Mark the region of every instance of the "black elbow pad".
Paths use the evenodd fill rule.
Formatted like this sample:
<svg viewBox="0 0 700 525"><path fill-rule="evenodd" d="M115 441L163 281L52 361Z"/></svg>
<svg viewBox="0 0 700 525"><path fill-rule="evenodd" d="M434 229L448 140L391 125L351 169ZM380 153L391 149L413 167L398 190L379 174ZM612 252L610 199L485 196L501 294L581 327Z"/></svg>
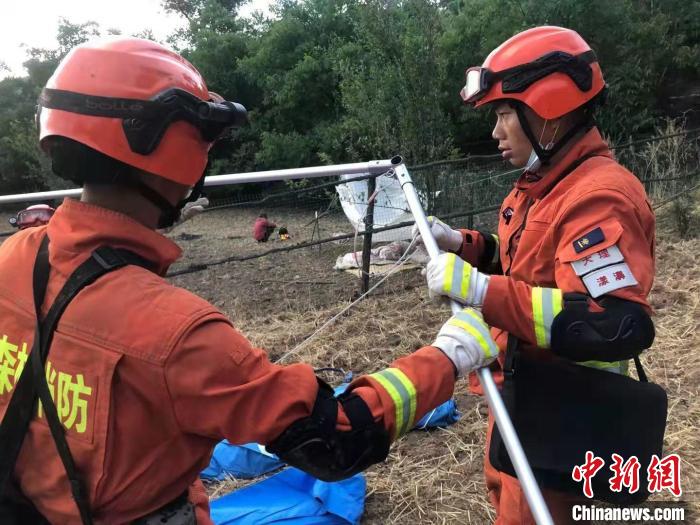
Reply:
<svg viewBox="0 0 700 525"><path fill-rule="evenodd" d="M612 362L634 358L652 345L655 335L653 322L642 306L637 303L605 295L598 304L606 310L602 312L590 312L588 305L589 297L583 294L568 293L563 296L563 309L554 319L551 329L551 350L556 354L573 361L587 361L592 360Z"/></svg>
<svg viewBox="0 0 700 525"><path fill-rule="evenodd" d="M364 470L373 464L383 461L388 455L390 444L389 435L382 423L375 423L369 409L362 398L351 392L335 398L332 389L319 379L319 388L312 414L295 422L276 439L267 446L267 450L275 454L288 464L304 471L324 481L336 481L344 479ZM336 430L338 403L342 404L343 408L351 423L351 430L343 432Z"/></svg>

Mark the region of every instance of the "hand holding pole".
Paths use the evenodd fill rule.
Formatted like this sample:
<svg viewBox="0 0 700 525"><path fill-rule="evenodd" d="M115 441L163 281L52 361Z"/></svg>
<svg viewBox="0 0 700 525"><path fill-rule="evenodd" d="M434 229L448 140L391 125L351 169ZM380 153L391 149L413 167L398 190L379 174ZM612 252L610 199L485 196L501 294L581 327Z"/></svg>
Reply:
<svg viewBox="0 0 700 525"><path fill-rule="evenodd" d="M493 414L533 515L538 525L553 525L552 519L536 481L521 444L494 380L490 370L486 367L478 370L477 373L489 405ZM407 169L400 157L395 157L392 162L396 176L401 186L427 251L432 260L439 255L439 248L433 236L421 204ZM451 310L454 315L463 308L455 301L450 301Z"/></svg>

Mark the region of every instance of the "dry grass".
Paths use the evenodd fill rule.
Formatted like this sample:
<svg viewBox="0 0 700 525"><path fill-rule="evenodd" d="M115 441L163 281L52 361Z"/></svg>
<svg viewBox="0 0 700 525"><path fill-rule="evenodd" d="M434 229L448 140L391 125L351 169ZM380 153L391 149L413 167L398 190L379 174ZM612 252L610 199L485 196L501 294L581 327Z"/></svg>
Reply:
<svg viewBox="0 0 700 525"><path fill-rule="evenodd" d="M367 471L368 493L363 524L416 523L488 523L495 517L486 495L482 469L486 413L484 401L466 393L466 383L459 382L456 397L463 418L449 429L410 433L394 445L387 461ZM352 248L348 245L326 245L321 249L306 249L236 264L225 264L200 272L175 278L174 283L188 288L218 305L255 344L268 349L273 360L291 349L349 303L359 286L356 277L331 271L336 257ZM673 231L674 222L665 207L659 215L656 282L650 299L656 311L656 342L643 359L650 379L662 385L669 395L669 418L664 452L682 455L682 502L700 516L700 303L700 238L682 239ZM423 278L414 269L390 277L387 283L293 357L318 367L333 366L360 373L375 371L432 340L449 312L427 301ZM182 241L186 264L233 255L255 253L280 245L276 242L260 246L250 239L251 223L258 210L217 210L194 220L171 234L177 239L183 232L202 237ZM287 225L297 241L310 238L312 228L303 226L313 217L313 212L275 211L269 215ZM252 482L229 480L209 487L214 498ZM324 236L336 231L349 231L347 223L339 216L322 222ZM652 499L671 502L667 492Z"/></svg>
<svg viewBox="0 0 700 525"><path fill-rule="evenodd" d="M486 408L483 400L467 394L465 382L459 382L456 396L463 418L449 429L410 433L394 445L387 461L367 471L368 493L363 524L404 523L489 523L494 516L486 494L482 471ZM273 359L289 351L347 304L357 287L356 278L330 270L334 257L350 248L346 246L330 246L318 251L309 249L276 256L274 261L226 265L198 274L176 278L218 304L235 320L238 327L258 345L268 349ZM660 212L657 277L650 299L656 311L657 341L643 359L650 379L662 385L669 394L669 413L665 453L678 452L682 459L682 503L700 515L700 440L697 433L700 426L700 266L700 238L682 240L674 231L669 211ZM384 286L298 352L288 361L301 360L318 367L332 366L360 373L371 372L431 341L449 312L427 301L422 277L414 270L391 276ZM250 483L232 480L211 487L213 497ZM229 228L244 228L232 212L223 212L215 221L228 220ZM293 284L300 279L335 282L333 286ZM204 236L214 213L196 225ZM220 289L212 290L210 281L224 275ZM653 501L674 501L667 492L653 497ZM242 242L241 250L256 250L261 248ZM266 285L260 286L261 271L265 272ZM221 237L221 226L212 225L217 236ZM195 260L207 259L199 252ZM252 281L253 289L242 283Z"/></svg>

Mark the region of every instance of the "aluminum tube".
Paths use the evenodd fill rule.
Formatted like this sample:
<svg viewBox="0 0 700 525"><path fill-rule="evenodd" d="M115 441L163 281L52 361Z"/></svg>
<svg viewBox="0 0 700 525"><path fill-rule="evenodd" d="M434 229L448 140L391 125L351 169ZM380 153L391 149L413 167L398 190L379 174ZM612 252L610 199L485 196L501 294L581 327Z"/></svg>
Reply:
<svg viewBox="0 0 700 525"><path fill-rule="evenodd" d="M0 196L0 204L19 203L25 202L40 201L59 199L66 197L79 197L82 193L82 188L78 188L74 189L49 191Z"/></svg>
<svg viewBox="0 0 700 525"><path fill-rule="evenodd" d="M514 427L489 369L485 367L476 371L481 383L487 400L495 419L521 485L524 491L532 513L538 525L553 525L553 521L534 476ZM439 255L439 249L433 235L405 164L397 164L394 169L431 260ZM455 301L449 301L453 313L459 312L463 308Z"/></svg>
<svg viewBox="0 0 700 525"><path fill-rule="evenodd" d="M300 168L222 175L212 176L205 178L205 186L215 186L245 183L273 181L309 178L338 176L349 174L381 174L392 168L391 160L375 160L370 162Z"/></svg>
<svg viewBox="0 0 700 525"><path fill-rule="evenodd" d="M349 174L382 174L393 167L391 160L375 160L369 162L334 165L243 173L218 175L206 177L204 185L207 187L260 182L267 182L296 179L338 176ZM0 196L0 204L49 200L80 196L82 188L10 195Z"/></svg>

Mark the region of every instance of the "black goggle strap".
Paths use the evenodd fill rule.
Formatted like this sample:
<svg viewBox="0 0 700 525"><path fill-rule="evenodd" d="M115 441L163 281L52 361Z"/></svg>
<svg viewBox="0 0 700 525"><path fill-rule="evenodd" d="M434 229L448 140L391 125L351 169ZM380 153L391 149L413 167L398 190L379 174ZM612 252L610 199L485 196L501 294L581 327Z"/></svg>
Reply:
<svg viewBox="0 0 700 525"><path fill-rule="evenodd" d="M167 90L157 95L151 100L145 100L96 96L62 90L44 88L39 98L39 110L43 107L91 116L122 119L124 132L130 147L137 154L148 155L155 150L170 124L177 120L184 120L198 128L206 142L214 142L226 129L243 125L246 121L246 111L244 107L232 102L223 102L219 103L202 100L188 92L175 88Z"/></svg>
<svg viewBox="0 0 700 525"><path fill-rule="evenodd" d="M160 117L162 113L162 104L159 102L125 98L115 98L89 95L68 91L48 88L44 88L39 97L39 106L85 115L120 119L135 118L147 120Z"/></svg>
<svg viewBox="0 0 700 525"><path fill-rule="evenodd" d="M558 51L546 54L532 62L497 72L488 72L486 80L491 85L498 80L502 80L502 93L520 93L524 91L537 81L555 72L560 72L568 75L580 90L584 92L589 91L592 87L592 72L591 63L598 62L594 50L590 50L575 56L564 52Z"/></svg>

